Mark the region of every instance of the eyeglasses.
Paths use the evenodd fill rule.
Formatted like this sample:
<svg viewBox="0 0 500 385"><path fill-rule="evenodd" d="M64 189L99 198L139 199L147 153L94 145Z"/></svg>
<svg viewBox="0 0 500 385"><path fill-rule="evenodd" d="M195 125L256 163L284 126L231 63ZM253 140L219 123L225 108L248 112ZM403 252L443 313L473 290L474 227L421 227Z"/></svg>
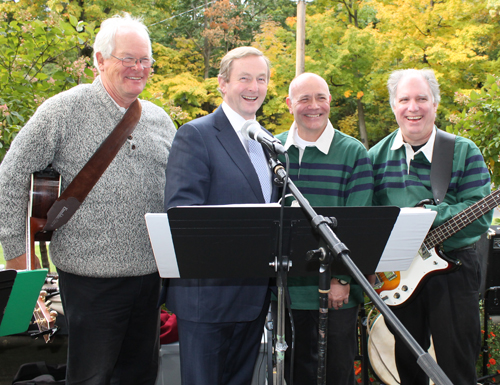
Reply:
<svg viewBox="0 0 500 385"><path fill-rule="evenodd" d="M128 68L129 67L134 67L137 63L138 62L145 68L150 68L155 62L155 60L151 58L144 58L138 59L131 57L119 58L113 55L109 55L121 61L123 66Z"/></svg>

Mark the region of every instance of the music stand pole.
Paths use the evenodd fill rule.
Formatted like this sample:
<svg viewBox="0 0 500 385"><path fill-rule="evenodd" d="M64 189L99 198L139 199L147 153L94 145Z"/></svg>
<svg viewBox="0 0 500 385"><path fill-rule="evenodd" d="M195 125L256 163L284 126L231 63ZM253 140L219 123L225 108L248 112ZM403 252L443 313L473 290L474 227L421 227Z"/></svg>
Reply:
<svg viewBox="0 0 500 385"><path fill-rule="evenodd" d="M281 260L275 259L275 267L277 279L277 288L278 292L277 299L276 345L275 349L276 353L276 381L277 385L284 385L284 362L287 345L285 339L285 312L284 283L286 281L289 268L288 258L284 256Z"/></svg>
<svg viewBox="0 0 500 385"><path fill-rule="evenodd" d="M330 226L332 220L317 214L295 185L289 178L282 164L277 161L273 156L269 158L271 169L281 182L286 182L292 194L306 214L311 220L311 226L317 231L328 246L329 251L332 252L335 258L340 258L352 276L363 289L367 295L372 301L380 312L384 315L386 323L392 326L393 331L398 335L417 358L417 363L426 374L433 380L436 385L453 385L446 375L433 359L428 352L424 351L375 291L366 278L357 267L349 256L349 251L345 245L340 241Z"/></svg>

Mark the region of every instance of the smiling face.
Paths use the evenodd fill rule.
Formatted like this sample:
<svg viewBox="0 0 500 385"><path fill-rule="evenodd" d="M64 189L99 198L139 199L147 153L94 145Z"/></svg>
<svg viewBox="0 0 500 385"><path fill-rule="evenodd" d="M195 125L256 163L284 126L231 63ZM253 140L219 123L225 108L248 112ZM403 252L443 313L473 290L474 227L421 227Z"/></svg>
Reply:
<svg viewBox="0 0 500 385"><path fill-rule="evenodd" d="M236 112L246 120L254 119L257 111L261 106L266 96L267 90L267 77L268 69L267 64L262 56L252 55L233 60L231 66L229 78L227 82L222 76L218 76L219 88L222 92L224 101Z"/></svg>
<svg viewBox="0 0 500 385"><path fill-rule="evenodd" d="M401 130L404 141L414 146L425 144L431 136L436 116L437 104L433 103L431 90L427 82L423 77L416 75L402 78L398 85L394 102L393 110L398 124Z"/></svg>
<svg viewBox="0 0 500 385"><path fill-rule="evenodd" d="M327 83L318 75L306 73L301 75L293 80L290 90L290 95L286 100L290 113L294 115L295 120L299 136L304 140L314 142L320 137L327 125L329 116L330 108L331 96L329 92Z"/></svg>
<svg viewBox="0 0 500 385"><path fill-rule="evenodd" d="M104 59L101 53L97 52L96 56L98 63L102 82L104 86L113 99L122 107L128 108L143 90L145 86L150 72L150 68L144 68L138 61L134 67L127 68L123 66L121 61L113 57ZM138 59L150 57L150 52L148 42L144 36L133 30L121 28L116 32L115 39L115 48L112 54L118 58L131 57Z"/></svg>

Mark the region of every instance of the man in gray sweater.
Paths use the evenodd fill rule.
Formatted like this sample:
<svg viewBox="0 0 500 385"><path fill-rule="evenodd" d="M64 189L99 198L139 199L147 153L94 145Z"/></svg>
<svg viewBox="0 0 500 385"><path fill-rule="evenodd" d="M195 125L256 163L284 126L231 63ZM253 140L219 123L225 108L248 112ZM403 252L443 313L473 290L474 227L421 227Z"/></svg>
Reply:
<svg viewBox="0 0 500 385"><path fill-rule="evenodd" d="M160 280L148 236L144 218L145 212L163 212L166 164L175 129L170 117L160 108L149 102L141 100L142 114L137 126L69 222L54 232L50 246L50 254L59 274L59 282L69 333L67 384L154 384L157 372L159 335L159 312L157 308ZM30 175L50 165L62 176L62 190L66 188L121 119L126 110L144 89L153 63L151 45L147 29L141 21L127 15L103 21L94 45L94 63L100 74L92 84L80 85L54 96L41 105L17 136L0 167L0 237L8 268L25 269L25 222L27 210Z"/></svg>

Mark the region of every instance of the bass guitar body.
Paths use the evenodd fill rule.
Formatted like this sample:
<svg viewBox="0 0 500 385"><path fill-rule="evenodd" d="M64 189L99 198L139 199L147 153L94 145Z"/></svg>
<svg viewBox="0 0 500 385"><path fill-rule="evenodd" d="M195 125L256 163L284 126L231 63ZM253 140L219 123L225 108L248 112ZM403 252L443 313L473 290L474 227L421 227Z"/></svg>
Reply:
<svg viewBox="0 0 500 385"><path fill-rule="evenodd" d="M395 272L377 273L380 284L374 289L388 306L392 306L396 307L401 306L408 302L419 290L427 279L431 276L437 274L450 272L459 267L459 261L451 261L440 249L436 248L428 250L423 247L418 254L413 260L408 270Z"/></svg>
<svg viewBox="0 0 500 385"><path fill-rule="evenodd" d="M409 269L405 271L395 272L377 273L379 283L375 287L375 289L388 306L401 306L411 300L415 293L420 289L423 282L433 274L446 273L450 272L460 267L462 262L448 258L444 252L440 250L440 245L446 240L481 217L500 204L500 188L457 214L447 221L429 232L426 237L417 255L413 260Z"/></svg>

